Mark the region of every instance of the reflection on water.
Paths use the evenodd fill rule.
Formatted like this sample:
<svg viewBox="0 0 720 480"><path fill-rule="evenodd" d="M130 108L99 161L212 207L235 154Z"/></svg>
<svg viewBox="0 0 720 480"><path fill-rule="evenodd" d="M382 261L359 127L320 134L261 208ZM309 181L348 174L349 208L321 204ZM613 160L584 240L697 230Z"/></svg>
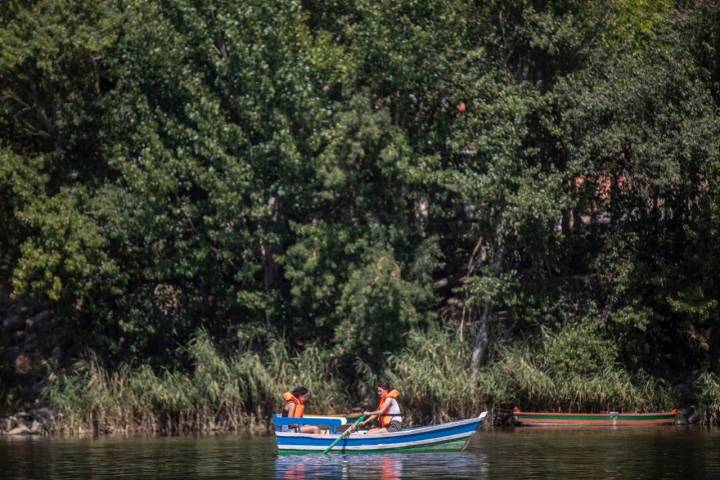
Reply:
<svg viewBox="0 0 720 480"><path fill-rule="evenodd" d="M720 431L668 426L662 427L559 430L552 428L523 428L508 432L490 432L476 437L474 447L482 450L488 455L492 479L511 478L535 479L556 478L563 479L658 480L679 478L683 480L720 478Z"/></svg>
<svg viewBox="0 0 720 480"><path fill-rule="evenodd" d="M480 478L485 480L544 479L609 479L613 480L720 479L720 430L666 427L654 429L617 429L567 430L520 429L505 431L482 431L475 435L465 452L410 453L406 454L277 456L273 437L241 437L235 436L155 438L54 439L34 438L11 439L0 436L0 480L50 479L56 480L177 479L231 479L235 480L336 478L369 480L374 479Z"/></svg>
<svg viewBox="0 0 720 480"><path fill-rule="evenodd" d="M278 457L275 464L275 472L277 480L324 478L397 480L403 478L469 478L486 478L487 464L483 461L484 455L479 454L444 452L446 453L428 453L352 455L295 455Z"/></svg>

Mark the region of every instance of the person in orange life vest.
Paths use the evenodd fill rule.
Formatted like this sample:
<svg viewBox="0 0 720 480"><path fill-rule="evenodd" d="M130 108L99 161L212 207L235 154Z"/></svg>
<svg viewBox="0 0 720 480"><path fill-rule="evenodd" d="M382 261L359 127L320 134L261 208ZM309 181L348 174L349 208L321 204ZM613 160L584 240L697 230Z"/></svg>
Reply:
<svg viewBox="0 0 720 480"><path fill-rule="evenodd" d="M367 411L362 414L368 417L364 421L359 423L359 426L364 426L377 419L379 423L379 427L370 429L368 433L377 433L396 432L401 430L402 426L402 419L399 405L397 399L400 395L398 391L393 389L389 383L385 382L379 384L377 390L380 399L377 410L371 411Z"/></svg>
<svg viewBox="0 0 720 480"><path fill-rule="evenodd" d="M309 400L309 393L306 387L297 387L291 392L287 392L283 393L283 398L285 401L282 412L282 417L298 418L302 418L304 414L305 403ZM316 426L311 426L305 425L296 427L299 434L300 433L320 434L320 429Z"/></svg>

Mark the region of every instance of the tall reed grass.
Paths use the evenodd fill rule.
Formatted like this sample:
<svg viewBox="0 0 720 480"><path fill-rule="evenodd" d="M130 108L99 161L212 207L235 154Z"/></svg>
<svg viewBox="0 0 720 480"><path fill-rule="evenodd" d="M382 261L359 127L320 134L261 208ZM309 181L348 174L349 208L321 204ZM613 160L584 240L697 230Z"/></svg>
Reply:
<svg viewBox="0 0 720 480"><path fill-rule="evenodd" d="M703 422L708 425L712 425L716 426L720 425L720 378L717 374L711 373L704 373L700 375L695 383L695 391Z"/></svg>
<svg viewBox="0 0 720 480"><path fill-rule="evenodd" d="M630 374L617 363L617 354L597 334L581 326L572 331L545 332L537 345L524 344L501 348L497 359L488 366L475 371L471 368L469 345L459 340L454 332L435 329L425 333L414 333L410 336L408 348L400 354L391 358L391 366L388 376L404 390L403 405L417 419L439 421L478 414L483 408L520 406L525 409L537 409L563 411L593 411L614 410L638 412L673 408L672 389L642 373Z"/></svg>
<svg viewBox="0 0 720 480"><path fill-rule="evenodd" d="M470 363L471 354L468 344L459 341L454 333L438 329L432 329L426 332L412 332L409 337L407 348L398 355L390 357L389 368L385 375L401 392L400 401L404 410L413 421L442 421L454 418L476 416L487 402L485 398L479 397L476 383L472 381Z"/></svg>
<svg viewBox="0 0 720 480"><path fill-rule="evenodd" d="M470 346L459 339L455 332L438 328L410 332L405 349L390 357L385 370L377 373L359 359L355 363L355 376L344 379L339 373L333 352L312 344L298 354L291 354L282 340L271 340L263 354L248 351L229 356L222 355L205 333L199 333L187 347L192 366L188 372L120 367L111 371L91 357L79 362L70 373L58 376L46 389L46 399L59 413L58 430L69 433L98 432L132 432L235 431L243 429L264 429L272 412L280 411L282 392L300 384L308 387L313 397L306 410L310 413L338 413L349 406L351 390L374 407L374 387L379 379L389 379L401 392L400 402L405 414L411 422L442 421L476 415L485 408L499 407L564 411L647 411L668 409L674 406L671 389L665 384L642 373L631 374L623 369L612 346L590 327L568 326L560 331L546 331L536 342L502 347L491 365L472 370ZM707 375L699 386L712 418L720 416L720 379Z"/></svg>
<svg viewBox="0 0 720 480"><path fill-rule="evenodd" d="M657 410L664 410L674 407L670 389L664 384L641 373L631 374L617 366L606 366L592 373L579 374L575 372L558 371L541 355L525 347L514 347L504 351L499 361L491 368L484 368L478 376L478 388L491 404L516 405L528 410L537 409L570 412L592 412L612 410L642 412Z"/></svg>
<svg viewBox="0 0 720 480"><path fill-rule="evenodd" d="M281 341L272 341L265 355L247 352L228 357L222 356L205 333L200 333L189 345L188 352L192 361L192 369L188 373L168 370L157 372L146 366L134 369L123 366L114 371L107 369L92 356L77 363L70 374L58 376L46 389L46 400L58 410L57 431L68 433L131 433L233 431L244 429L264 429L272 412L279 410L282 392L302 384L313 393L307 411L324 412L345 404L346 396L329 354L312 345L297 356L291 356Z"/></svg>

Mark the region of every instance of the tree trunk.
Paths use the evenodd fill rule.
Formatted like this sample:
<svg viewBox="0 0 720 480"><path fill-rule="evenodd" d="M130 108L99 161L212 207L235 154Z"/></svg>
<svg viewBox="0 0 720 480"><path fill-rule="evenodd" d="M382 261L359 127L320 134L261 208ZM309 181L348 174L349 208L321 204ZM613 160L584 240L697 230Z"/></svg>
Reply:
<svg viewBox="0 0 720 480"><path fill-rule="evenodd" d="M489 303L482 306L482 313L477 321L475 337L473 344L472 361L472 365L473 373L475 373L480 363L483 359L490 335L490 323L495 317L495 304ZM491 265L491 270L494 275L499 275L502 271L505 253L504 236L504 227L501 221L496 229L495 242L495 251Z"/></svg>
<svg viewBox="0 0 720 480"><path fill-rule="evenodd" d="M473 371L476 371L483 357L489 338L489 321L494 315L494 308L490 305L484 305L482 314L477 323L477 327L473 345L472 360Z"/></svg>

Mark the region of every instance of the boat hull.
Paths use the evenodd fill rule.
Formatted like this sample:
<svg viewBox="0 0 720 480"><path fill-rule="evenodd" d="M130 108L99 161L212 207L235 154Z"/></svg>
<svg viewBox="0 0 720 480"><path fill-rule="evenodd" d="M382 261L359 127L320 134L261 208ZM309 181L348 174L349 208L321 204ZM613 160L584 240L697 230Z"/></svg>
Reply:
<svg viewBox="0 0 720 480"><path fill-rule="evenodd" d="M576 413L532 412L525 412L515 411L514 416L516 424L523 426L634 426L648 426L671 425L675 423L676 412L667 412L640 414L621 414L614 412L609 412L596 414Z"/></svg>
<svg viewBox="0 0 720 480"><path fill-rule="evenodd" d="M487 412L483 412L480 417L432 426L406 429L399 432L374 434L359 432L351 434L344 438L333 447L331 452L344 454L355 453L416 452L441 451L460 451L469 439L482 424ZM304 434L288 432L275 432L278 450L279 454L297 454L320 453L327 449L341 434Z"/></svg>

